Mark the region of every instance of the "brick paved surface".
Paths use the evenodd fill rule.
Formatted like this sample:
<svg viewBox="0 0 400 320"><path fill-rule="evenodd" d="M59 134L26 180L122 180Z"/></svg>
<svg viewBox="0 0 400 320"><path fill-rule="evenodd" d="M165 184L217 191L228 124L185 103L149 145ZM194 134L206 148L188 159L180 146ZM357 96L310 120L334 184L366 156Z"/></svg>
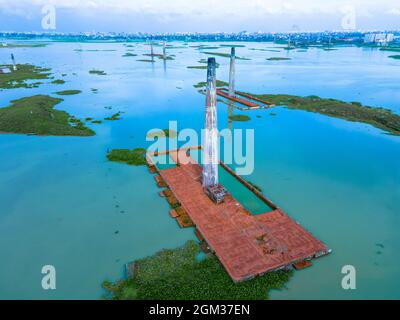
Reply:
<svg viewBox="0 0 400 320"><path fill-rule="evenodd" d="M224 203L218 205L212 202L203 191L201 183L201 167L197 164L190 163L178 167L161 170L160 174L188 214L198 230L205 239L234 281L241 281L294 263L327 251L327 247L287 215L279 209L259 215L253 215L249 212L229 194L226 197ZM184 154L170 154L173 159L184 157Z"/></svg>

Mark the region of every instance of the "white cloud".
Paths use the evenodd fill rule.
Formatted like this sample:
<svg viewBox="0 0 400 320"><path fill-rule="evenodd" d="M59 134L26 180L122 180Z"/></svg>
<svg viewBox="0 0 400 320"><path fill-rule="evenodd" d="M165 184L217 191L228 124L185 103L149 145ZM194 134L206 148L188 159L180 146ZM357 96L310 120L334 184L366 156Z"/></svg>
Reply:
<svg viewBox="0 0 400 320"><path fill-rule="evenodd" d="M391 15L400 16L400 9L398 8L393 8L387 11L387 13Z"/></svg>

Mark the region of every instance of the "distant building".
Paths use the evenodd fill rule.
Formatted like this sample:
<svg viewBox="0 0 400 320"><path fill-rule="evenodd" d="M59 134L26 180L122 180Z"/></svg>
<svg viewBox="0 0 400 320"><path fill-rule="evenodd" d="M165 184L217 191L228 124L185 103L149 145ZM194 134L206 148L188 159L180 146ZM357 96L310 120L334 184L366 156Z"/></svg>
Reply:
<svg viewBox="0 0 400 320"><path fill-rule="evenodd" d="M382 45L386 45L394 40L394 34L392 33L369 33L371 34L366 34L364 37L364 43L370 43Z"/></svg>

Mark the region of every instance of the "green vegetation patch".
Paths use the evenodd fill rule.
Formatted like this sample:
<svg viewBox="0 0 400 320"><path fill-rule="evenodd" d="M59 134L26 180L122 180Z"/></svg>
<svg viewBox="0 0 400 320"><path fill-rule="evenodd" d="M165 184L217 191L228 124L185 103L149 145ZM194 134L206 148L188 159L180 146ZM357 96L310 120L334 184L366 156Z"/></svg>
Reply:
<svg viewBox="0 0 400 320"><path fill-rule="evenodd" d="M146 136L148 138L162 137L171 138L175 138L178 136L178 132L174 130L170 129L165 129L161 130L156 130L148 132Z"/></svg>
<svg viewBox="0 0 400 320"><path fill-rule="evenodd" d="M48 79L51 74L51 69L36 66L27 64L17 64L17 70L14 71L12 65L0 65L0 68L7 68L12 72L0 74L0 89L26 88L34 88L39 86L42 82L29 83L25 82L28 80L41 79Z"/></svg>
<svg viewBox="0 0 400 320"><path fill-rule="evenodd" d="M134 57L138 55L130 52L126 52L122 57Z"/></svg>
<svg viewBox="0 0 400 320"><path fill-rule="evenodd" d="M111 116L104 119L105 120L110 121L114 121L121 120L121 116L120 118L121 113L120 111L116 113Z"/></svg>
<svg viewBox="0 0 400 320"><path fill-rule="evenodd" d="M229 83L225 82L226 81L216 80L216 87L220 87L229 86ZM204 88L207 84L207 82L202 82L204 81L200 82L194 85L194 87L199 89L200 88Z"/></svg>
<svg viewBox="0 0 400 320"><path fill-rule="evenodd" d="M126 149L114 149L110 151L107 155L108 160L111 161L125 163L129 165L133 165L138 166L145 165L147 164L146 157L146 150L143 148L137 148L132 150Z"/></svg>
<svg viewBox="0 0 400 320"><path fill-rule="evenodd" d="M101 75L107 75L107 74L106 72L102 70L93 69L89 71L90 74Z"/></svg>
<svg viewBox="0 0 400 320"><path fill-rule="evenodd" d="M226 53L212 52L203 52L204 54L216 56L228 58L230 58L230 53ZM250 60L252 59L241 57L236 56L235 58L238 60Z"/></svg>
<svg viewBox="0 0 400 320"><path fill-rule="evenodd" d="M229 119L233 121L240 121L242 122L251 120L251 118L249 116L245 115L233 115L229 116Z"/></svg>
<svg viewBox="0 0 400 320"><path fill-rule="evenodd" d="M154 60L146 59L140 59L135 61L144 62L154 62Z"/></svg>
<svg viewBox="0 0 400 320"><path fill-rule="evenodd" d="M279 106L286 106L290 109L295 109L318 113L332 117L343 119L350 121L359 122L369 124L375 127L383 130L391 134L400 135L400 115L394 113L390 110L378 107L364 106L356 102L349 103L334 99L326 99L315 96L302 97L298 96L280 94L276 95L272 94L257 95L253 94L253 96L269 102Z"/></svg>
<svg viewBox="0 0 400 320"><path fill-rule="evenodd" d="M90 136L96 134L92 130L84 126L81 121L71 116L64 111L52 109L64 99L55 98L45 95L34 95L36 96L27 97L11 101L12 105L4 108L0 108L0 132L59 136Z"/></svg>
<svg viewBox="0 0 400 320"><path fill-rule="evenodd" d="M388 57L390 58L400 60L400 55L392 55L390 56Z"/></svg>
<svg viewBox="0 0 400 320"><path fill-rule="evenodd" d="M83 91L79 90L63 90L65 91L61 91L55 92L55 94L60 95L74 95L79 94Z"/></svg>
<svg viewBox="0 0 400 320"><path fill-rule="evenodd" d="M291 58L281 57L269 57L271 58L267 58L266 60L271 61L278 61L291 60Z"/></svg>
<svg viewBox="0 0 400 320"><path fill-rule="evenodd" d="M65 81L61 79L56 79L58 80L54 80L50 83L55 84L64 84L65 82Z"/></svg>
<svg viewBox="0 0 400 320"><path fill-rule="evenodd" d="M400 47L384 47L379 49L382 51L387 51L396 52L400 52Z"/></svg>
<svg viewBox="0 0 400 320"><path fill-rule="evenodd" d="M293 273L282 271L269 273L241 283L234 283L218 260L214 255L208 255L200 261L197 257L201 251L200 246L194 241L188 241L184 246L171 250L163 250L150 257L136 261L136 265L134 275L126 280L121 280L114 283L105 280L102 285L107 293L106 298L118 300L132 299L143 300L152 300L156 299L167 300L213 300L217 299L248 300L263 300L268 299L268 294L271 289L282 289L290 278Z"/></svg>
<svg viewBox="0 0 400 320"><path fill-rule="evenodd" d="M45 43L36 43L22 44L8 43L2 44L0 44L0 48L34 48L45 47L48 45Z"/></svg>
<svg viewBox="0 0 400 320"><path fill-rule="evenodd" d="M188 69L207 69L207 66L187 66Z"/></svg>

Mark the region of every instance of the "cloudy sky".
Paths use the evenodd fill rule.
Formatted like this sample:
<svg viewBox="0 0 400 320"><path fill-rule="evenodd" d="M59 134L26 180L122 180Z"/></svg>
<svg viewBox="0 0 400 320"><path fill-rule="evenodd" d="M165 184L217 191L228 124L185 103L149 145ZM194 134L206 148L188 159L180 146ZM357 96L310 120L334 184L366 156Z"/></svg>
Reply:
<svg viewBox="0 0 400 320"><path fill-rule="evenodd" d="M56 10L56 31L63 32L108 31L123 32L215 32L219 31L236 32L245 30L270 32L285 31L309 31L340 30L344 28L355 28L361 30L386 29L400 29L400 0L239 0L0 0L0 31L42 31L43 7L47 5L53 5Z"/></svg>

